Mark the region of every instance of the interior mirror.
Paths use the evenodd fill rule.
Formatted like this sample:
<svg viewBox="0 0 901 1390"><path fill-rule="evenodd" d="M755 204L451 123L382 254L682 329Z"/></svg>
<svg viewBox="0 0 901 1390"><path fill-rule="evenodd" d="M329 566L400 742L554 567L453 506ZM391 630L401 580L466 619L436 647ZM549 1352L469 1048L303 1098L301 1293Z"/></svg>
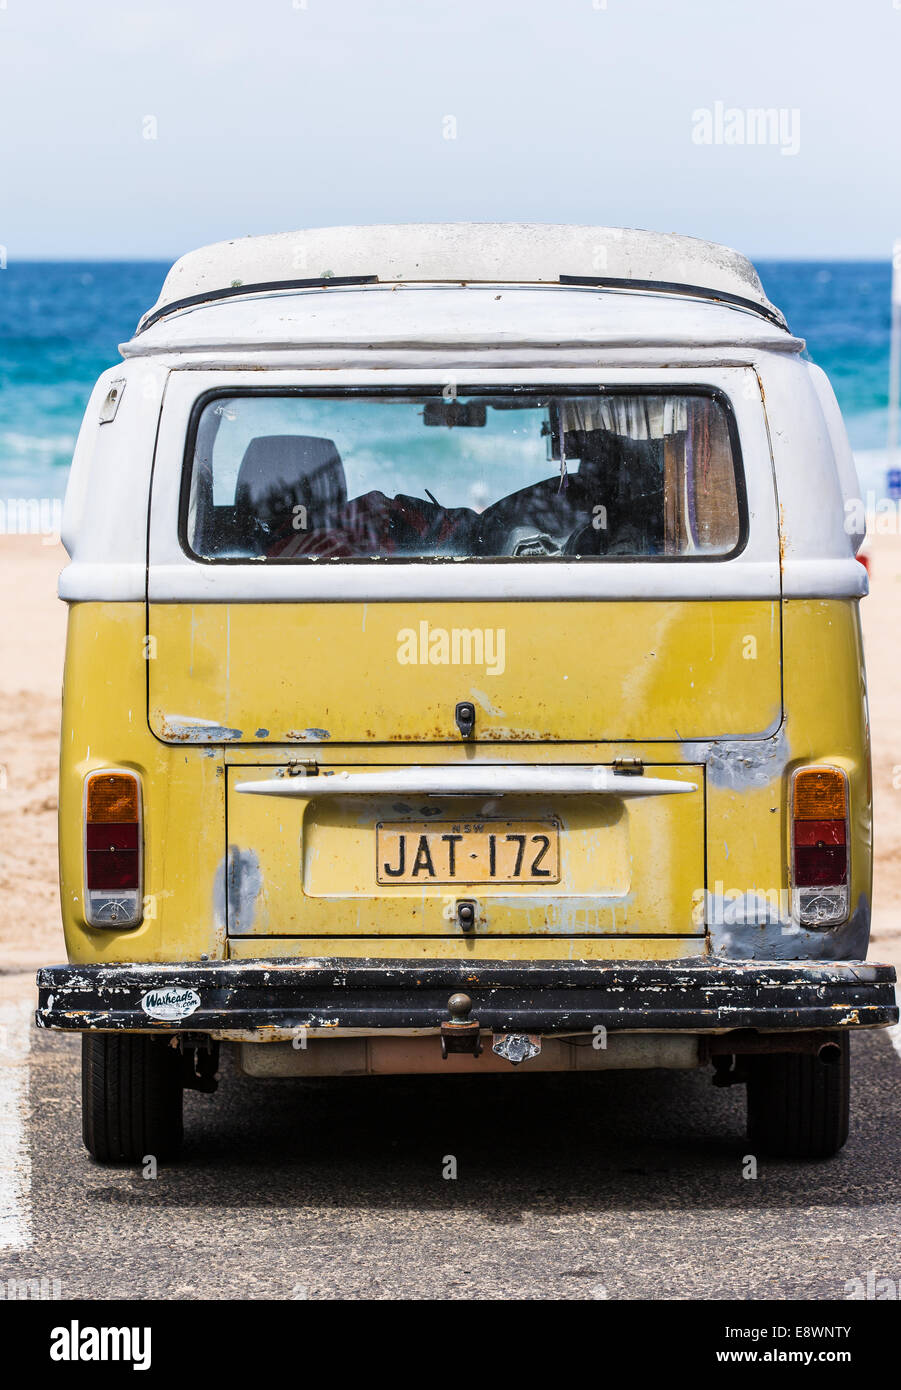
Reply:
<svg viewBox="0 0 901 1390"><path fill-rule="evenodd" d="M483 427L486 423L487 408L484 403L468 401L426 401L423 413L423 421L426 426L463 427Z"/></svg>

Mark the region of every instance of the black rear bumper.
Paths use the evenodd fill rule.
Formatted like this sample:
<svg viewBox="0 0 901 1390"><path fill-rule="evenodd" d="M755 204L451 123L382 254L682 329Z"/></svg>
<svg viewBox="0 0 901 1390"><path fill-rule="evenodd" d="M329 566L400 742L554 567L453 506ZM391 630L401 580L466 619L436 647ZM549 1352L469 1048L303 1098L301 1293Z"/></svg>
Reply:
<svg viewBox="0 0 901 1390"><path fill-rule="evenodd" d="M448 996L462 991L472 999L471 1017L492 1032L590 1032L600 1024L609 1030L717 1032L736 1029L788 1031L887 1026L898 1021L892 967L861 962L779 962L697 963L693 961L601 963L591 962L480 962L294 958L210 963L62 965L40 969L37 1026L72 1031L113 1030L234 1034L257 1032L269 1038L298 1029L438 1029L448 1016ZM181 1017L158 1017L168 1001Z"/></svg>

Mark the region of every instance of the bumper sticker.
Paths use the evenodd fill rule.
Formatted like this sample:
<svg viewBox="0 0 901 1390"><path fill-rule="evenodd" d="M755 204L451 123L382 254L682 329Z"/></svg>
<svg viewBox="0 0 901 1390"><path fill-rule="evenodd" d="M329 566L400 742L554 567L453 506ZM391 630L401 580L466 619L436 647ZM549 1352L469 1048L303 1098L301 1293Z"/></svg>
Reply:
<svg viewBox="0 0 901 1390"><path fill-rule="evenodd" d="M149 1017L162 1021L175 1021L189 1017L201 1004L199 993L191 989L179 989L172 986L148 991L141 998L141 1008Z"/></svg>

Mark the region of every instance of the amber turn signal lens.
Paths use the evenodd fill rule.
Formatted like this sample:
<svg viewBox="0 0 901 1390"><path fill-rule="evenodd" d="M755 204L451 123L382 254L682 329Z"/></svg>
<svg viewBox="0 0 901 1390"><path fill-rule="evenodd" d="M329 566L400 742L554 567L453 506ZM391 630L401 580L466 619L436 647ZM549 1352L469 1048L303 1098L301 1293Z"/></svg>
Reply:
<svg viewBox="0 0 901 1390"><path fill-rule="evenodd" d="M843 773L837 769L821 767L802 770L795 776L793 815L795 820L808 820L847 819L847 798L846 781Z"/></svg>
<svg viewBox="0 0 901 1390"><path fill-rule="evenodd" d="M139 820L138 807L138 783L135 775L103 772L89 778L87 789L86 819L88 824L109 823L135 823Z"/></svg>

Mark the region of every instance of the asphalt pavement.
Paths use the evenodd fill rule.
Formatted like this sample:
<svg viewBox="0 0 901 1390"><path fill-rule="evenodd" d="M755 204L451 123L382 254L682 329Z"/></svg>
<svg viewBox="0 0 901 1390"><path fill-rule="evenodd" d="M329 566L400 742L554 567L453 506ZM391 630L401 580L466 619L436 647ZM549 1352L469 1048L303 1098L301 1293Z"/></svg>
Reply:
<svg viewBox="0 0 901 1390"><path fill-rule="evenodd" d="M32 1280L31 1289L59 1298L196 1299L842 1299L869 1278L901 1281L901 1058L887 1033L860 1033L852 1041L852 1128L848 1146L833 1160L814 1163L757 1161L755 1178L744 1133L744 1089L712 1087L709 1072L626 1072L556 1076L365 1078L313 1081L247 1079L226 1059L216 1095L187 1094L185 1157L146 1178L141 1167L103 1168L87 1157L80 1135L80 1039L29 1026L30 977L6 976L0 983L0 1295Z"/></svg>

